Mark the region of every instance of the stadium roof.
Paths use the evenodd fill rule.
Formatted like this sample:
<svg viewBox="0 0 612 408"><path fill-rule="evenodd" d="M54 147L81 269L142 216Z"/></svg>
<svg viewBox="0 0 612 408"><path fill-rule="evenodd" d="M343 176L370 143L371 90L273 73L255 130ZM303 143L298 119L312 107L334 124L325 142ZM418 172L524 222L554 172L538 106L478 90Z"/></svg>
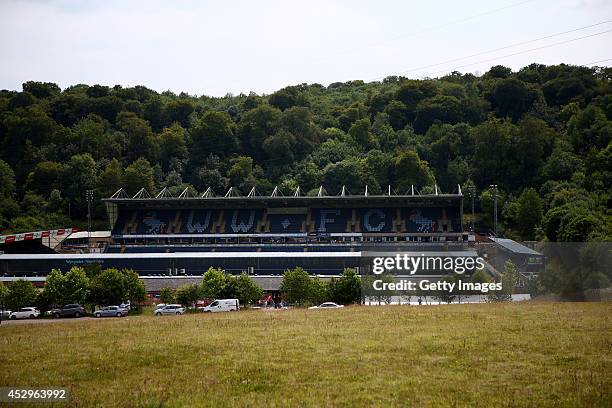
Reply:
<svg viewBox="0 0 612 408"><path fill-rule="evenodd" d="M534 255L542 255L542 254L524 245L510 239L502 238L498 238L492 237L491 239L497 244L505 249L517 254Z"/></svg>
<svg viewBox="0 0 612 408"><path fill-rule="evenodd" d="M179 206L196 207L226 206L230 205L234 207L271 206L291 206L326 205L359 204L368 205L397 203L396 204L446 205L460 201L463 197L460 186L458 186L458 193L447 194L443 193L435 185L432 193L428 194L420 193L413 187L405 193L397 194L389 185L384 194L371 195L367 185L363 194L352 194L343 186L338 195L329 195L322 185L317 190L316 195L305 195L299 186L289 195L285 196L277 186L270 195L261 195L254 186L246 196L241 195L236 188L232 187L222 196L217 196L210 187L202 194L195 193L186 187L176 198L172 195L169 189L165 188L155 195L151 194L144 188L131 197L122 188L103 201L130 206L149 207L175 207Z"/></svg>
<svg viewBox="0 0 612 408"><path fill-rule="evenodd" d="M77 231L79 232L74 232L67 237L67 239L74 239L95 238L110 238L111 236L111 231Z"/></svg>

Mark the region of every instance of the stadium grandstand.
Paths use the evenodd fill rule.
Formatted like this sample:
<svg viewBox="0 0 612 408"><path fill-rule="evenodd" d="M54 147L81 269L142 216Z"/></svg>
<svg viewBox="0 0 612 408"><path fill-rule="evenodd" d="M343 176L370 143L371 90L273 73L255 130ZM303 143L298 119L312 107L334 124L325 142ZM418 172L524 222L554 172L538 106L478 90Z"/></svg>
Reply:
<svg viewBox="0 0 612 408"><path fill-rule="evenodd" d="M257 276L280 276L286 269L300 266L312 274L327 276L339 275L346 267L361 269L369 264L362 254L371 251L451 251L459 256L473 255L467 234L463 229L463 197L460 187L453 194L441 193L436 186L432 194L420 194L413 188L406 194L396 194L389 186L385 194L369 194L367 186L362 194L352 195L343 187L339 194L330 196L322 186L312 195L303 194L299 187L285 196L277 186L270 195L260 195L254 187L247 195L242 196L232 187L223 196L217 196L210 188L200 195L186 189L175 198L166 187L155 196L143 189L130 198L122 188L109 198L104 199L109 217L110 238L102 241L103 247L97 245L95 253L7 254L0 256L0 275L44 277L53 268L66 270L75 265L98 265L103 268L132 268L144 277L200 276L210 267L219 267L233 274L244 272Z"/></svg>

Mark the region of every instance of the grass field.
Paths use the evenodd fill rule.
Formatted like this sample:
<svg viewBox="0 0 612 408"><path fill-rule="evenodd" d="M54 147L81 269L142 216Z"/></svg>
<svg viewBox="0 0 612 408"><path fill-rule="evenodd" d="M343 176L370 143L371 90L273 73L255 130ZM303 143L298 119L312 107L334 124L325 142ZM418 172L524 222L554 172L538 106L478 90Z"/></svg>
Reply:
<svg viewBox="0 0 612 408"><path fill-rule="evenodd" d="M612 303L525 303L434 306L349 307L337 310L242 311L237 313L156 317L142 316L112 319L0 327L0 386L65 387L70 388L70 406L168 407L191 406L319 407L330 406L514 406L597 407L612 406Z"/></svg>

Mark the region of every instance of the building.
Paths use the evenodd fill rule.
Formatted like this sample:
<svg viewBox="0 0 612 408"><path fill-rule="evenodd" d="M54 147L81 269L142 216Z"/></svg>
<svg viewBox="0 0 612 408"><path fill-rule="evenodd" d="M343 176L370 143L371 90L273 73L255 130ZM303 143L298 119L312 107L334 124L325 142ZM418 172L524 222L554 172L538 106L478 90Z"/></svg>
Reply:
<svg viewBox="0 0 612 408"><path fill-rule="evenodd" d="M100 253L26 254L0 255L0 277L45 277L53 267L66 270L73 266L98 265L102 268L132 268L142 276L152 278L201 276L210 266L224 269L231 274L246 272L255 276L281 276L286 269L299 266L313 274L325 276L339 275L345 268L361 268L368 264L362 254L371 251L454 251L459 254L468 246L468 234L463 231L463 197L460 190L455 194L416 194L394 195L388 188L388 194L380 195L350 195L343 189L339 195L328 195L322 187L315 196L304 196L298 187L290 196L283 196L277 188L268 196L258 195L254 188L247 196L238 196L232 188L222 197L217 197L209 190L200 196L189 195L188 190L174 198L166 188L153 198L144 188L131 198L121 189L105 201L108 211L111 236L97 241Z"/></svg>

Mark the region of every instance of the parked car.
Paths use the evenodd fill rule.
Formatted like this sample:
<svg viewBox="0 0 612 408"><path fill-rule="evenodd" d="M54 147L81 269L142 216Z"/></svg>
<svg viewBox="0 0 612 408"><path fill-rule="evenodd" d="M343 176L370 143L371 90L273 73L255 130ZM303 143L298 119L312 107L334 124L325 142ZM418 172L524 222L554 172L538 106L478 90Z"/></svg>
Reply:
<svg viewBox="0 0 612 408"><path fill-rule="evenodd" d="M239 310L239 303L238 299L218 299L215 300L207 306L198 308L204 312L218 312L235 311Z"/></svg>
<svg viewBox="0 0 612 408"><path fill-rule="evenodd" d="M37 308L33 307L24 307L17 311L10 313L9 318L13 320L18 319L27 318L31 318L31 319L39 317L40 313L40 312Z"/></svg>
<svg viewBox="0 0 612 408"><path fill-rule="evenodd" d="M166 306L166 304L164 303L160 303L156 305L155 304L154 310L160 309Z"/></svg>
<svg viewBox="0 0 612 408"><path fill-rule="evenodd" d="M10 315L13 312L10 310L3 310L0 312L1 314L3 319L8 319Z"/></svg>
<svg viewBox="0 0 612 408"><path fill-rule="evenodd" d="M131 310L131 303L128 299L128 301L120 304L119 307L125 309L129 311Z"/></svg>
<svg viewBox="0 0 612 408"><path fill-rule="evenodd" d="M167 315L177 315L184 314L185 310L185 309L182 305L178 304L169 304L157 309L154 312L156 316Z"/></svg>
<svg viewBox="0 0 612 408"><path fill-rule="evenodd" d="M73 317L77 318L85 315L85 308L78 304L68 304L60 309L53 309L52 314L54 318L67 317Z"/></svg>
<svg viewBox="0 0 612 408"><path fill-rule="evenodd" d="M313 306L308 309L317 309L336 308L341 308L345 306L341 305L331 302L326 302L317 306Z"/></svg>
<svg viewBox="0 0 612 408"><path fill-rule="evenodd" d="M128 315L128 309L117 306L107 306L95 311L93 316L97 318L102 317L123 317Z"/></svg>

